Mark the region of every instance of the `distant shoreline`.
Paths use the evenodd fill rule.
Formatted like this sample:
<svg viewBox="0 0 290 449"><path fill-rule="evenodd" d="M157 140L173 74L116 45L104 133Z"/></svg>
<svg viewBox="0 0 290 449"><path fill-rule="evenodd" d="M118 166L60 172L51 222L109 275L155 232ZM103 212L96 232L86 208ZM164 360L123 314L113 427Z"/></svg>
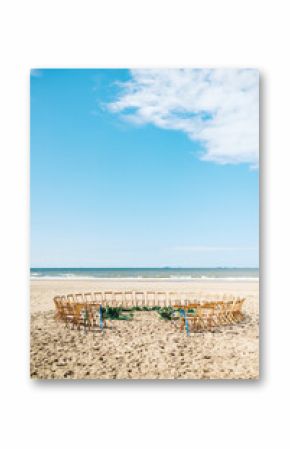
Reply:
<svg viewBox="0 0 290 449"><path fill-rule="evenodd" d="M33 277L30 277L30 281L69 281L99 281L126 282L126 281L147 282L201 282L259 282L259 278L253 277L241 278L243 277L227 278L218 277L216 278L206 278L204 277L200 278L194 277L190 278L178 277L173 277L169 278L161 277L148 278L144 277L97 277L54 277L37 276Z"/></svg>

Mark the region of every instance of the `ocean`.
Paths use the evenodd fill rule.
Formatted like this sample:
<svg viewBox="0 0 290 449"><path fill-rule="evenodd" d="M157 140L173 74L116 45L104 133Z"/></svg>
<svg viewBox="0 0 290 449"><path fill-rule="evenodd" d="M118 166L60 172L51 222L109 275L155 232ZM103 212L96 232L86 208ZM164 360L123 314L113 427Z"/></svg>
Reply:
<svg viewBox="0 0 290 449"><path fill-rule="evenodd" d="M114 279L146 279L189 280L193 279L198 280L235 280L254 281L259 279L259 268L177 268L165 267L163 268L31 268L30 275L31 279Z"/></svg>

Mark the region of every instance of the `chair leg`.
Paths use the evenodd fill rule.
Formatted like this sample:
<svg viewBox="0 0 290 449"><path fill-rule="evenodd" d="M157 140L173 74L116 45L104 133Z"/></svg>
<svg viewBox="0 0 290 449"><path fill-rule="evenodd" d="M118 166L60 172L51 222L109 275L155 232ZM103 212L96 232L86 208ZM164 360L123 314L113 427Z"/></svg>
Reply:
<svg viewBox="0 0 290 449"><path fill-rule="evenodd" d="M184 326L185 322L183 317L181 320L180 329L181 332L184 328Z"/></svg>

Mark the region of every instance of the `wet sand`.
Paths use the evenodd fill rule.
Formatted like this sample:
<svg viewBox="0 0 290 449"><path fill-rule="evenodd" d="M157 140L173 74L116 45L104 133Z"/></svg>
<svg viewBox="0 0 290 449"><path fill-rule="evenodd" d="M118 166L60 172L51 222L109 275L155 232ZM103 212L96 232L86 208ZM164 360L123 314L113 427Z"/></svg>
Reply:
<svg viewBox="0 0 290 449"><path fill-rule="evenodd" d="M259 375L259 282L231 281L172 281L132 280L32 280L31 285L31 377L39 379L222 379L257 379ZM53 299L54 295L82 292L125 289L130 290L188 291L201 292L205 295L210 293L239 295L247 298L244 308L245 316L244 322L230 326L221 327L213 332L197 332L187 336L176 328L171 321L162 320L156 312L134 312L133 321L109 321L107 331L86 334L82 331L67 329L64 323L55 321Z"/></svg>

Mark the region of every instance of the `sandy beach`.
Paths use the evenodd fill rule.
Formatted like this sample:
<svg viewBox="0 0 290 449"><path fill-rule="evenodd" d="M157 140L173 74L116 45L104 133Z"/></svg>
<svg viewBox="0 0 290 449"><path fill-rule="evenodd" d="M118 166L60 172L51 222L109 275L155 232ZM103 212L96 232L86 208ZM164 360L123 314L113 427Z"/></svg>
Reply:
<svg viewBox="0 0 290 449"><path fill-rule="evenodd" d="M225 281L125 280L31 280L31 377L37 379L257 379L259 375L259 283L255 281ZM156 312L134 312L133 321L111 321L108 329L103 333L86 333L66 328L64 323L55 321L53 297L57 295L81 292L113 290L118 291L127 289L142 291L180 291L201 292L205 295L215 293L220 295L229 294L246 297L244 308L245 318L243 322L230 326L221 327L213 332L193 332L189 337L175 328L171 321L162 320Z"/></svg>

